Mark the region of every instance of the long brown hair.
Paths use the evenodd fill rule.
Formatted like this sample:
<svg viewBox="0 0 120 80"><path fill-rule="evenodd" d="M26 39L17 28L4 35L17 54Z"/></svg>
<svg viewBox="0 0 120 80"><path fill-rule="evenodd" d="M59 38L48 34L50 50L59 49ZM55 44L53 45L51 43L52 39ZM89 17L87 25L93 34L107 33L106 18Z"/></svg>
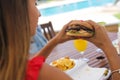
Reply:
<svg viewBox="0 0 120 80"><path fill-rule="evenodd" d="M30 28L29 24L28 7L28 0L0 0L0 80L23 80L24 78L26 66L27 57L29 49L30 37Z"/></svg>

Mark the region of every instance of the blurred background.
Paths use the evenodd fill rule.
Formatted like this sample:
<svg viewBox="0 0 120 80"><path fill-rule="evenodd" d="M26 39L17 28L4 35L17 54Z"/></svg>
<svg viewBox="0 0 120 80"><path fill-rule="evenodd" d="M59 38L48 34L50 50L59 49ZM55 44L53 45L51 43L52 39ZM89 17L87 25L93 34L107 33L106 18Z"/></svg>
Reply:
<svg viewBox="0 0 120 80"><path fill-rule="evenodd" d="M53 29L54 27L55 31L59 31L63 26L65 24L71 20L89 20L89 19L94 21L97 22L104 22L107 27L107 28L111 28L111 25L113 30L113 31L117 31L118 24L120 23L120 0L37 0L37 7L39 10L42 16L39 19L38 25L39 24L41 24L46 22L51 21L53 25Z"/></svg>

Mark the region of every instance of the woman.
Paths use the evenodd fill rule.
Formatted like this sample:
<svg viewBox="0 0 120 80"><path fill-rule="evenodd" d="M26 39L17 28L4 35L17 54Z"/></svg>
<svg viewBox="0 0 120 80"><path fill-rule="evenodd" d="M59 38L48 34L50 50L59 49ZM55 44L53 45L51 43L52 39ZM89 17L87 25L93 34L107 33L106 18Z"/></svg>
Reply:
<svg viewBox="0 0 120 80"><path fill-rule="evenodd" d="M46 46L39 51L37 55L35 55L31 61L28 61L28 57L30 40L31 36L35 35L37 23L38 18L40 15L36 7L35 6L35 0L0 0L0 47L1 45L0 52L0 80L72 80L70 77L63 72L53 67L52 67L45 63L44 62L47 57L55 46L60 43L73 39L75 37L70 37L65 35L65 31L71 22L70 23L65 25L61 31L51 40L48 42ZM102 37L105 39L106 39L107 45L111 46L107 48L106 47L102 41L102 38L100 42L95 41L95 39L97 39L100 34L103 34L99 30L96 34L94 38L90 39L88 39L106 52L106 54L110 53L116 53L116 51L111 44L111 43L109 40L103 29L103 31L105 36ZM120 68L117 62L116 63L117 66L111 69L115 69ZM110 60L108 55L108 59L112 62L109 64L114 65L114 64L111 59ZM96 29L96 31L99 27L94 26ZM95 25L93 23L89 22L91 25ZM112 56L115 58L117 58L117 56ZM114 50L111 52L110 51L112 49ZM75 22L79 23L78 21Z"/></svg>
<svg viewBox="0 0 120 80"><path fill-rule="evenodd" d="M1 45L0 52L0 80L37 80L39 76L39 79L41 80L58 80L62 77L63 79L61 80L72 80L71 78L61 71L48 65L49 64L44 63L45 58L49 55L52 50L57 44L73 39L72 37L69 37L65 35L65 31L67 27L67 25L64 26L64 27L59 34L54 37L39 53L39 54L34 57L31 61L28 61L28 57L30 42L30 38L35 34L36 30L37 22L38 22L38 18L40 15L35 5L35 0L0 0L0 47ZM51 73L56 73L53 75L57 75L59 77L53 77L52 78ZM36 67L36 62L34 65L34 61L38 61L37 70ZM46 79L46 75L49 75L47 79ZM36 74L34 75L33 73L31 76L31 72L34 73ZM35 65L35 69L34 67ZM57 70L57 74L56 72Z"/></svg>

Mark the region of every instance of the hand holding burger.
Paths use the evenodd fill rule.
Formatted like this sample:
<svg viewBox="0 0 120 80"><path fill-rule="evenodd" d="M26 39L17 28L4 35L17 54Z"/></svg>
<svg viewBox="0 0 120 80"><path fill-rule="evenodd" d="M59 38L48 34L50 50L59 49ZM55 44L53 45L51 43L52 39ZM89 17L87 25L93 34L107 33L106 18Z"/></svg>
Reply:
<svg viewBox="0 0 120 80"><path fill-rule="evenodd" d="M70 23L70 24L67 30L66 31L66 35L71 36L79 37L84 38L89 38L94 36L95 32L95 30L93 26L92 26L88 23L84 21L82 21L76 20L74 23L74 21Z"/></svg>

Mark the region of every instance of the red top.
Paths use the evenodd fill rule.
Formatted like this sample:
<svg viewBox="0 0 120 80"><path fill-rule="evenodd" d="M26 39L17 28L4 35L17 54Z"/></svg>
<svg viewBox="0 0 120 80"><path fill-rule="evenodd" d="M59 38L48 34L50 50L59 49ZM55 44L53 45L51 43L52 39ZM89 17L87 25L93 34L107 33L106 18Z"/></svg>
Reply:
<svg viewBox="0 0 120 80"><path fill-rule="evenodd" d="M45 61L45 58L42 56L38 56L34 58L29 61L28 61L26 74L25 79L26 80L37 80L38 78L39 73L42 66Z"/></svg>

